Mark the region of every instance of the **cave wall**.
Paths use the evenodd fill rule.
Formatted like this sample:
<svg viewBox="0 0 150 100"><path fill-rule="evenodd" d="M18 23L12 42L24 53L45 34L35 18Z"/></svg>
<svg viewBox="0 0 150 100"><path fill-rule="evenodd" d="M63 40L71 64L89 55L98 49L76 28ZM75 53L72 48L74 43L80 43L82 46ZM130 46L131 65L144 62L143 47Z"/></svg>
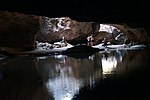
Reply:
<svg viewBox="0 0 150 100"><path fill-rule="evenodd" d="M105 31L95 31L94 37L95 39L95 43L93 44L98 44L102 42L104 39L105 37L106 39L106 41L111 43L112 44L127 44L131 43L136 44L146 44L146 45L150 44L150 31L145 28L141 27L133 27L127 24L121 23L116 23L112 24L108 23L104 23L103 25L110 25L110 27L114 27L118 30L120 31L116 32L109 33ZM121 39L117 40L115 38L120 35L121 35L120 33L122 33L122 35L120 38ZM99 26L97 30L100 29L100 25L96 25ZM109 29L113 31L115 29L111 28L113 29Z"/></svg>
<svg viewBox="0 0 150 100"><path fill-rule="evenodd" d="M106 30L113 31L110 33L106 31L99 31L101 26L101 23L97 22L80 22L72 19L68 17L50 18L42 16L40 21L41 23L41 28L39 32L36 37L37 41L42 42L48 42L52 43L57 41L61 41L62 37L64 36L67 41L68 42L73 44L80 43L86 43L87 41L87 37L92 34L95 40L93 44L95 45L101 43L106 37L106 41L111 43L112 44L127 44L131 43L142 44L149 44L150 38L149 33L150 35L149 31L146 30L146 28L140 27L133 27L127 24L123 23L102 23L103 26ZM107 27L106 27L103 25L107 25ZM117 35L118 37L116 41L116 39Z"/></svg>
<svg viewBox="0 0 150 100"><path fill-rule="evenodd" d="M40 26L39 21L39 16L30 15L14 12L0 11L0 47L8 47L20 49L31 49L35 48L36 44L35 46L35 41L36 35L39 30Z"/></svg>
<svg viewBox="0 0 150 100"><path fill-rule="evenodd" d="M99 32L101 22L80 22L72 19L68 17L50 18L42 16L30 15L16 12L0 11L0 48L8 47L13 48L15 48L23 50L30 50L35 48L36 46L36 41L45 42L54 42L59 41L62 39L63 35L67 41L71 43L78 42L76 43L81 43L82 41L86 41L87 36L91 35L92 34L95 39L94 43L95 45L100 43L105 39L103 38L108 38L107 42L111 42L111 44L120 44L120 42L115 40L115 37L112 37L112 35L107 35L110 33L104 32ZM149 44L150 38L150 30L146 28L140 27L130 27L130 25L122 23L115 23L111 24L107 23L103 23L106 24L111 25L115 27L121 31L127 38L126 44L127 43L132 43L130 42L138 43ZM119 34L117 32L116 36ZM125 43L126 42L121 42L121 43Z"/></svg>
<svg viewBox="0 0 150 100"><path fill-rule="evenodd" d="M50 18L46 17L43 16L40 21L41 23L41 28L39 32L36 37L37 41L44 42L49 42L51 43L62 40L62 37L65 37L66 40L72 42L76 42L84 40L86 40L86 39L89 34L93 34L94 32L92 25L93 27L92 22L78 22L69 18L69 17Z"/></svg>

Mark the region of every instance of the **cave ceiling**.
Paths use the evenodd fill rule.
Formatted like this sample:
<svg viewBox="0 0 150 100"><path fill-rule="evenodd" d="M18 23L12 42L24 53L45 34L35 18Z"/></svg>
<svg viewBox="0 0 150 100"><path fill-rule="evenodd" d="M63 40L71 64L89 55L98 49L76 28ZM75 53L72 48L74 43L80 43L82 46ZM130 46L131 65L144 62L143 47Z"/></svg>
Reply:
<svg viewBox="0 0 150 100"><path fill-rule="evenodd" d="M66 16L76 20L79 21L94 21L102 23L114 22L119 23L131 23L137 25L149 27L149 20L150 16L149 5L148 1L143 1L145 0L140 1L140 0L133 2L125 0L116 1L114 0L1 0L0 3L0 10L3 11L12 11L29 14L42 16L53 17L62 17Z"/></svg>

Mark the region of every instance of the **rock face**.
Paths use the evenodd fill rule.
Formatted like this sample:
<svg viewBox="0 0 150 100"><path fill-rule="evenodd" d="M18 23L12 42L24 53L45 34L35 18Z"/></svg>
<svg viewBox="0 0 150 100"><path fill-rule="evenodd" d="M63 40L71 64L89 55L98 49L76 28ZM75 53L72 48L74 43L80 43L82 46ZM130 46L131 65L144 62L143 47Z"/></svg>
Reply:
<svg viewBox="0 0 150 100"><path fill-rule="evenodd" d="M93 45L95 45L104 42L108 42L111 44L116 44L135 43L149 43L149 37L148 33L145 29L141 28L132 28L124 24L102 24L94 22L78 22L69 18L69 17L52 18L44 17L45 16L41 17L41 30L40 30L38 35L37 36L37 41L44 42L52 42L59 41L63 38L61 37L65 37L66 40L71 43L80 43L84 42L84 44L87 40L87 37L92 34L95 40L94 41Z"/></svg>
<svg viewBox="0 0 150 100"><path fill-rule="evenodd" d="M93 33L92 24L91 22L78 22L67 17L56 18L52 18L42 17L41 20L41 30L39 34L37 36L37 40L41 42L53 42L61 40L63 36L64 36L67 41L74 42L85 40L88 35L88 34L92 34Z"/></svg>
<svg viewBox="0 0 150 100"><path fill-rule="evenodd" d="M63 36L65 38L67 42L72 44L77 43L82 44L80 43L85 43L87 42L87 38L90 34L94 37L94 41L93 45L95 45L104 42L111 44L137 43L148 44L150 43L150 30L147 30L143 28L132 28L127 25L121 23L119 24L101 24L97 22L78 22L67 17L53 18L49 18L44 16L40 16L30 15L14 12L0 11L0 47L4 48L5 47L15 48L24 50L28 50L35 49L36 45L36 41L54 43L54 42L62 40Z"/></svg>
<svg viewBox="0 0 150 100"><path fill-rule="evenodd" d="M150 39L149 32L145 30L147 29L141 28L132 28L124 24L100 24L99 27L99 32L98 30L96 34L95 32L95 40L94 44L97 44L103 42L107 42L107 43L109 42L111 44L126 44L131 43L142 44L140 43L145 44L149 44L150 42L149 43Z"/></svg>
<svg viewBox="0 0 150 100"><path fill-rule="evenodd" d="M39 18L38 16L28 15L15 12L0 11L0 46L3 47L8 47L20 49L27 50L27 49L31 49L35 48L36 44L35 46L36 35L39 30L40 27Z"/></svg>

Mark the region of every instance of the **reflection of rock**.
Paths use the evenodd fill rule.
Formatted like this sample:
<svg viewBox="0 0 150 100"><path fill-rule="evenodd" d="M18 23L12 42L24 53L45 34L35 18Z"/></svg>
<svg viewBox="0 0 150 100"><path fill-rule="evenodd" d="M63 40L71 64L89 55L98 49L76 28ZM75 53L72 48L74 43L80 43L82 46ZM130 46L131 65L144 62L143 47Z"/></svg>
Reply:
<svg viewBox="0 0 150 100"><path fill-rule="evenodd" d="M14 57L10 57L5 55L0 54L0 65L3 64L4 64L8 61Z"/></svg>
<svg viewBox="0 0 150 100"><path fill-rule="evenodd" d="M56 55L54 56L49 57L42 59L44 58L42 58L37 61L37 66L38 64L39 71L43 77L44 81L45 80L47 88L50 94L53 94L53 97L57 100L63 99L66 98L71 98L68 100L72 99L75 94L78 94L79 90L85 85L90 85L90 88L94 87L95 80L99 80L102 77L101 72L101 66L100 68L101 62L99 62L99 58L95 59L96 58L92 58L95 60L87 59L76 59L74 58L61 55ZM97 71L96 75L95 72L95 71Z"/></svg>
<svg viewBox="0 0 150 100"><path fill-rule="evenodd" d="M146 50L141 50L134 52L136 51L128 51L128 54L124 56L126 57L123 58L123 60L121 64L120 62L117 68L117 73L119 77L119 75L122 76L122 74L127 72L129 73L138 71L142 71L138 69L146 70L144 69L142 68L146 68L146 67L149 62L149 58L150 52L149 54L149 49L144 49ZM143 72L145 74L147 71L148 70L144 71L138 75L141 75L141 77ZM123 51L122 54L124 54ZM137 78L139 77L137 76L136 76Z"/></svg>
<svg viewBox="0 0 150 100"><path fill-rule="evenodd" d="M125 57L126 51L120 50L121 51L116 50L116 51L108 53L104 53L103 56L104 57L100 60L102 60L102 65L103 73L104 75L107 74L105 75L110 74L115 74L116 68L118 64L118 63L122 62L124 55Z"/></svg>
<svg viewBox="0 0 150 100"><path fill-rule="evenodd" d="M114 73L110 75L107 75L106 78L104 78L102 82L98 82L100 83L92 90L87 90L87 87L81 88L79 94L76 94L75 98L74 100L78 99L79 100L94 100L100 99L109 100L111 99L120 100L123 96L124 100L125 100L137 98L147 99L149 96L149 92L146 90L149 90L150 87L149 82L150 78L149 77L150 70L149 63L149 55L150 57L149 49L145 50L135 51L127 51L127 55L124 56L124 51L118 52L117 55L122 54L123 58L121 62L118 61L116 68L114 69ZM115 59L112 53L109 54L110 58L114 58L111 61L114 59L119 60L120 58L121 57L116 57ZM88 95L91 94L92 92L92 95ZM142 90L142 94L141 92Z"/></svg>
<svg viewBox="0 0 150 100"><path fill-rule="evenodd" d="M49 79L47 83L46 81L46 85L49 92L52 92L53 96L54 96L55 100L67 100L65 99L69 100L67 99L71 100L76 93L78 93L80 88L79 87L81 86L80 81L75 78L72 73L73 73L71 67L65 67L61 68L61 66L56 66L56 68L59 73L60 74L54 77L56 78L52 79Z"/></svg>
<svg viewBox="0 0 150 100"><path fill-rule="evenodd" d="M79 46L75 46L66 50L67 51L64 51L61 53L72 57L79 58L87 58L91 55L99 51L100 49L89 47L91 46L81 45L77 45Z"/></svg>
<svg viewBox="0 0 150 100"><path fill-rule="evenodd" d="M0 100L35 100L41 100L41 98L44 100L54 100L48 92L46 91L44 85L43 87L43 82L41 77L38 72L37 65L36 67L35 59L27 58L19 58L21 57L10 60L6 63L0 66Z"/></svg>

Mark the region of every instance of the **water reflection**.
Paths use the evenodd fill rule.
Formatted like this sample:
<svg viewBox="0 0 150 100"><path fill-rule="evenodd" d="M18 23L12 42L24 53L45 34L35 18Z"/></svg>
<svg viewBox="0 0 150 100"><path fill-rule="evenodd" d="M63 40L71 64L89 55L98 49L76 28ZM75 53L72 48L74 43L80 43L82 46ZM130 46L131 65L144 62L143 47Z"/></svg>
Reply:
<svg viewBox="0 0 150 100"><path fill-rule="evenodd" d="M127 74L136 69L141 70L142 68L146 69L149 62L148 54L149 55L148 51L133 51L115 50L117 51L106 52L102 53L100 52L90 56L87 58L81 58L83 59L70 57L63 55L53 55L41 57L18 57L14 59L7 62L6 64L0 65L0 91L5 91L4 93L0 92L0 99L11 100L48 100L70 100L74 98L79 96L83 91L84 95L86 93L84 89L88 91L97 89L98 84L101 87L100 82L105 83L104 81L108 80L109 76L113 76L117 77L123 74ZM108 92L107 90L100 88L99 92L97 93L101 97L106 92L105 97L109 93L113 93L116 95L114 91L118 88L111 90L113 92ZM125 82L124 85L120 85L120 87L127 86ZM143 71L142 75L149 72ZM144 84L147 84L144 79ZM103 94L99 94L100 91ZM89 95L85 95L86 98ZM82 98L77 100L83 100ZM134 82L135 80L137 78L134 78ZM119 89L115 91L120 91ZM112 89L112 85L111 88Z"/></svg>
<svg viewBox="0 0 150 100"><path fill-rule="evenodd" d="M71 67L67 66L65 66L66 62L66 56L60 55L55 55L50 57L53 57L58 60L58 64L57 64L53 67L55 67L55 69L54 73L48 73L50 74L54 74L49 76L53 76L52 77L51 79L50 77L46 83L46 86L48 90L48 92L52 93L55 99L56 100L71 100L71 99L79 90L80 85L79 80L76 79L72 73L74 72L72 71Z"/></svg>
<svg viewBox="0 0 150 100"><path fill-rule="evenodd" d="M87 86L90 89L94 88L95 86L96 81L99 81L103 79L105 74L114 74L114 71L117 65L117 63L122 61L124 54L125 56L125 51L112 51L114 52L106 53L98 53L89 57L89 58L82 59L78 58L78 59L72 57L68 57L64 55L54 55L47 57L37 57L37 64L39 69L40 67L41 75L42 75L45 82L45 84L49 93L51 93L55 99L56 100L71 100L74 96L74 95L79 93L79 90L83 87Z"/></svg>
<svg viewBox="0 0 150 100"><path fill-rule="evenodd" d="M43 59L37 58L38 60L38 64L37 64L41 71L42 76L43 74L43 79L45 79L46 83L45 83L49 93L52 93L55 99L56 100L70 100L72 99L74 95L78 93L80 88L87 84L88 85L90 84L91 88L93 86L94 82L94 81L96 77L94 77L94 72L93 67L94 65L93 60L89 59L77 59L61 55L56 55Z"/></svg>
<svg viewBox="0 0 150 100"><path fill-rule="evenodd" d="M72 97L77 93L78 93L80 85L79 79L78 81L72 74L72 71L70 67L66 68L62 68L61 70L61 66L56 66L57 72L59 72L59 75L54 77L56 78L54 79L49 79L47 83L46 81L46 85L49 92L52 92L53 96L54 96L55 100L71 100Z"/></svg>
<svg viewBox="0 0 150 100"><path fill-rule="evenodd" d="M118 50L114 51L110 53L103 53L103 56L101 60L102 64L102 70L104 75L107 74L114 74L115 70L116 67L119 62L122 62L122 60L126 53L127 52L123 50L121 51Z"/></svg>
<svg viewBox="0 0 150 100"><path fill-rule="evenodd" d="M116 61L115 57L110 57L112 56L108 57L106 57L108 58L104 57L100 60L102 60L102 66L103 74L111 74L114 69L116 68L117 64L117 59Z"/></svg>

